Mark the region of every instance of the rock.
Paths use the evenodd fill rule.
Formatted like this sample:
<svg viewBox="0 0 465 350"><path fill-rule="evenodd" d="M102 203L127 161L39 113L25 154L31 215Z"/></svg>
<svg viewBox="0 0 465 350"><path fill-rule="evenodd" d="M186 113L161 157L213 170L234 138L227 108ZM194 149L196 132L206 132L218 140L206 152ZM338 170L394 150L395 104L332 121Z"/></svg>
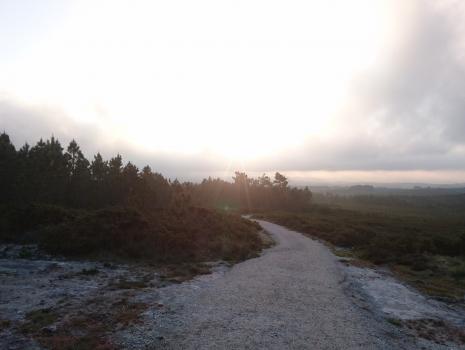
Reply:
<svg viewBox="0 0 465 350"><path fill-rule="evenodd" d="M55 325L52 325L44 327L41 329L42 333L43 333L47 335L50 335L56 332L57 328Z"/></svg>

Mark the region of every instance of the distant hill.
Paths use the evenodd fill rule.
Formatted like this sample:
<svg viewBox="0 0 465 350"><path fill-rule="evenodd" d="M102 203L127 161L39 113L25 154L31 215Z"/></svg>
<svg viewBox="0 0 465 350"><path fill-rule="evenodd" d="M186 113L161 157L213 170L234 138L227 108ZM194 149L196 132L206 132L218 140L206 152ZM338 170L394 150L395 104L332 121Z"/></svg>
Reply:
<svg viewBox="0 0 465 350"><path fill-rule="evenodd" d="M437 196L452 195L465 194L465 186L457 187L449 187L446 185L435 187L425 186L420 186L416 185L411 188L378 187L371 185L354 185L352 186L310 186L311 191L315 193L339 195L342 196L358 196L362 195L385 196L401 195L402 196Z"/></svg>

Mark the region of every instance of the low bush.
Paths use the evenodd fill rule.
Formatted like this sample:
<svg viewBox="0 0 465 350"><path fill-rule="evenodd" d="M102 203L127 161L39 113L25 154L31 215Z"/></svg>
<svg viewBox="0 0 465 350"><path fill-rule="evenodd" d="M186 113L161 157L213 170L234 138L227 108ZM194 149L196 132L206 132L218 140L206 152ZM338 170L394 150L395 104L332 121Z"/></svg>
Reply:
<svg viewBox="0 0 465 350"><path fill-rule="evenodd" d="M257 233L259 228L256 224L233 214L225 214L210 210L198 208L187 208L180 212L170 209L160 209L149 214L143 215L136 210L124 208L113 208L93 211L55 225L50 225L41 229L38 234L40 245L47 251L54 254L79 257L87 257L107 255L120 258L139 259L147 259L160 262L187 262L223 259L228 260L242 260L255 255L260 251L262 243Z"/></svg>
<svg viewBox="0 0 465 350"><path fill-rule="evenodd" d="M4 242L9 242L34 241L33 233L38 230L45 227L75 220L81 213L79 210L67 209L59 206L43 204L34 203L23 206L4 207L0 212L0 240Z"/></svg>
<svg viewBox="0 0 465 350"><path fill-rule="evenodd" d="M301 214L287 213L283 212L262 214L256 215L257 218L264 218L296 230L327 241L337 246L355 248L365 258L377 263L403 262L418 270L425 269L424 262L418 257L428 255L465 256L465 236L462 232L465 223L462 217L424 215L410 216L393 215L388 213L377 213L320 206L315 206L310 210Z"/></svg>

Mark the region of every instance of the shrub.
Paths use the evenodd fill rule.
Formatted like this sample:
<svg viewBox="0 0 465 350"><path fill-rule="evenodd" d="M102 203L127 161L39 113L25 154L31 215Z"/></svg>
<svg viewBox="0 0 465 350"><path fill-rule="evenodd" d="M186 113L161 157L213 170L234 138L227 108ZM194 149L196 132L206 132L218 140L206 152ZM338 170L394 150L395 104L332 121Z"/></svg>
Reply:
<svg viewBox="0 0 465 350"><path fill-rule="evenodd" d="M80 212L75 210L65 208L53 205L39 204L34 203L25 206L9 208L2 210L0 229L0 238L2 241L13 242L29 241L34 240L34 236L29 235L42 228L52 225L56 225L64 222L76 220Z"/></svg>
<svg viewBox="0 0 465 350"><path fill-rule="evenodd" d="M51 225L44 228L40 231L40 242L41 246L51 253L75 256L93 255L99 252L112 252L118 255L124 255L117 251L122 248L126 256L131 257L137 256L138 252L134 250L134 246L131 241L137 240L142 244L148 228L148 224L139 213L133 210L116 208L114 209L104 209L87 213L70 221L65 221L57 225Z"/></svg>
<svg viewBox="0 0 465 350"><path fill-rule="evenodd" d="M226 214L200 208L186 208L182 212L165 209L160 209L149 214L143 215L136 210L124 208L113 208L89 212L74 219L63 222L57 225L48 226L40 230L40 245L50 253L81 257L88 257L106 255L122 258L139 259L147 259L163 262L174 262L201 261L221 259L234 260L242 260L255 255L262 247L261 239L257 234L259 228L257 224L233 214Z"/></svg>

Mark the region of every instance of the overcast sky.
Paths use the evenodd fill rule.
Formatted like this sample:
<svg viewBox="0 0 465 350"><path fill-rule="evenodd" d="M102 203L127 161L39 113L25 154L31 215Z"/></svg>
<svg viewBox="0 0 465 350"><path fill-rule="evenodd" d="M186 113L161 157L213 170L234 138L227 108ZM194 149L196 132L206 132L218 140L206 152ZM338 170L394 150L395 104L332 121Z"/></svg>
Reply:
<svg viewBox="0 0 465 350"><path fill-rule="evenodd" d="M0 128L7 132L18 147L26 141L33 144L41 137L57 136L65 145L74 137L89 158L98 150L108 158L118 152L140 166L147 164L171 177L194 179L210 174L223 175L239 169L255 173L282 171L298 182L394 182L465 183L465 3L461 1L398 0L252 1L52 1L0 0Z"/></svg>

